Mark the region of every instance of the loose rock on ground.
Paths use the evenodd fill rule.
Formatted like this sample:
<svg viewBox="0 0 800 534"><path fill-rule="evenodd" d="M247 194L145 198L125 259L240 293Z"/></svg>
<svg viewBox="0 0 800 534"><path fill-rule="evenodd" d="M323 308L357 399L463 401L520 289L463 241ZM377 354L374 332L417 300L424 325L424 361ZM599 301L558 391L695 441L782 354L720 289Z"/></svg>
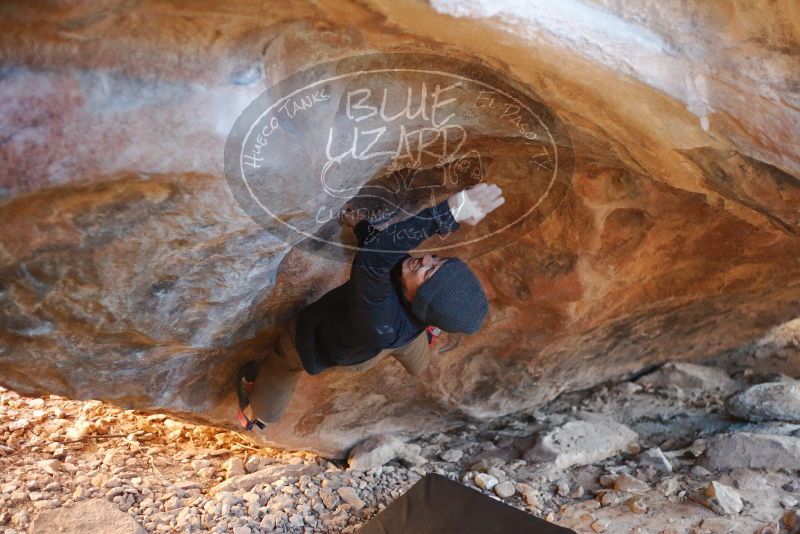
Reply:
<svg viewBox="0 0 800 534"><path fill-rule="evenodd" d="M165 415L137 413L92 401L72 401L56 397L30 399L0 389L0 529L10 534L51 531L56 523L70 532L91 532L92 520L118 532L277 532L282 533L353 532L428 473L439 473L529 513L582 532L670 533L761 532L795 528L800 490L800 435L790 423L771 421L746 424L725 414L725 398L733 387L754 387L746 374L725 381L718 370L692 369L685 390L653 379L602 385L591 390L565 394L541 409L481 423L467 421L457 430L430 433L407 443L400 435L369 438L350 453L350 465L306 453L254 447L235 433L177 421ZM70 517L81 517L83 530L71 530Z"/></svg>

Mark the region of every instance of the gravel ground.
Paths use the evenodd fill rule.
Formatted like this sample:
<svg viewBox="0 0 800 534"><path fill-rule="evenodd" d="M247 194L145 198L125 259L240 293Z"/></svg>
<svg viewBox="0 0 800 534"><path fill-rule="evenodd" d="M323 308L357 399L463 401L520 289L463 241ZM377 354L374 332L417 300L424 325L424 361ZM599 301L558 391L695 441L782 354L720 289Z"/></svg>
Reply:
<svg viewBox="0 0 800 534"><path fill-rule="evenodd" d="M718 370L696 366L666 367L635 382L609 383L587 391L566 394L540 410L485 422L468 422L452 432L428 434L409 442L394 436L373 437L354 448L349 462L330 460L308 453L253 447L239 433L180 422L163 415L124 410L96 401L72 401L57 397L26 398L0 388L0 529L4 532L52 532L55 527L69 532L69 513L77 515L84 526L99 521L110 532L232 532L239 534L262 532L353 532L427 473L436 472L535 515L582 532L631 532L635 533L800 532L797 509L800 492L800 425L792 421L793 400L785 394L797 383L787 377L757 377L747 373L732 380ZM725 399L735 392L760 383L780 395L764 421L764 407L772 401L758 389L758 416L747 422L748 406L735 402L738 420L728 414Z"/></svg>

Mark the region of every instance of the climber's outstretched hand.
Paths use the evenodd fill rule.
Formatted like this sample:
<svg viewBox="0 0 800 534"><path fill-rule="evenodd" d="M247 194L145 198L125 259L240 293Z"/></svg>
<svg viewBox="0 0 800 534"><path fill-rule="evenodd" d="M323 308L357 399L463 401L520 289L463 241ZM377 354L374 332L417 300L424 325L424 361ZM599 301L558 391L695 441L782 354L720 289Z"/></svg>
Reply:
<svg viewBox="0 0 800 534"><path fill-rule="evenodd" d="M495 184L478 183L479 184L455 194L448 198L448 204L454 217L457 222L464 222L470 225L475 225L488 214L496 209L505 202L501 188Z"/></svg>

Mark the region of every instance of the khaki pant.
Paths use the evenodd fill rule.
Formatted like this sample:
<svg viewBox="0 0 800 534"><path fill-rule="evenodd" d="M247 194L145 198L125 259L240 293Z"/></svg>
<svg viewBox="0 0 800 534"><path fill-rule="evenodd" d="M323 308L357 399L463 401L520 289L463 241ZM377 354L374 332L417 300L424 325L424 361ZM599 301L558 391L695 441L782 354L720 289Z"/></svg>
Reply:
<svg viewBox="0 0 800 534"><path fill-rule="evenodd" d="M294 344L297 320L293 320L281 336L275 348L262 363L254 388L250 395L250 402L256 417L265 422L278 422L285 410L304 368ZM355 371L361 371L371 368L391 354L395 357L412 376L419 376L427 366L430 360L430 351L426 332L424 331L408 345L399 348L385 349L369 360L360 364L345 366L338 366L335 368Z"/></svg>

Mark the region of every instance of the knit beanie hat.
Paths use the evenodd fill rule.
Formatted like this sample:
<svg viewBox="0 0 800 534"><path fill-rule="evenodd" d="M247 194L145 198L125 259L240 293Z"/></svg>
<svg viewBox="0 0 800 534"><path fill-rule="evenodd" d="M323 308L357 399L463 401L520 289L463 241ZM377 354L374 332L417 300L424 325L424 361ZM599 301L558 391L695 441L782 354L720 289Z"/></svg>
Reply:
<svg viewBox="0 0 800 534"><path fill-rule="evenodd" d="M448 332L474 333L479 329L488 310L488 302L479 281L464 262L456 258L448 258L429 279L418 288L412 302L412 311L422 321Z"/></svg>

